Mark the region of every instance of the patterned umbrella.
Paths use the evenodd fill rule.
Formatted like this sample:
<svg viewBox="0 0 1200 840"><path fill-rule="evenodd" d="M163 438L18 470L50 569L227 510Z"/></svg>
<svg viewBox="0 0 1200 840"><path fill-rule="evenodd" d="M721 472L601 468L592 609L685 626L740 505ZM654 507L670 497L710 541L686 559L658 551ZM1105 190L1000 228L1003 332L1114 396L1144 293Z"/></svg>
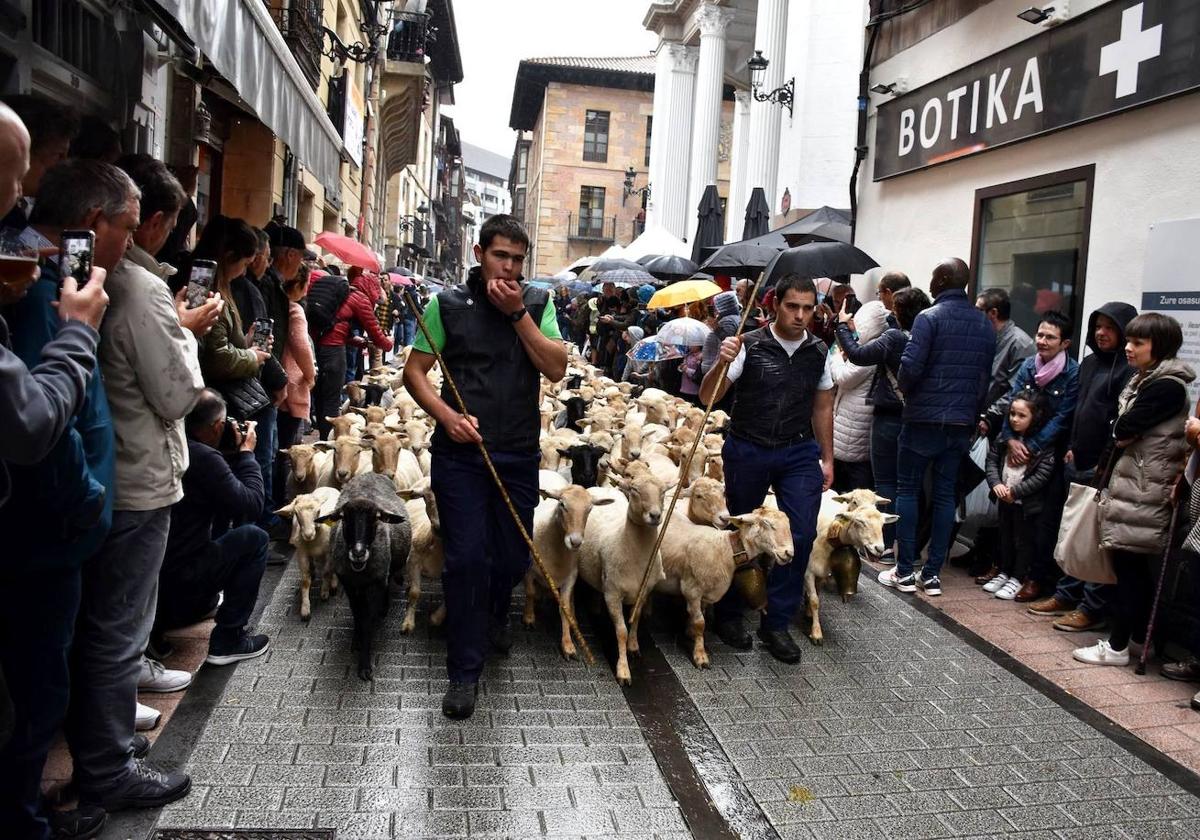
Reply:
<svg viewBox="0 0 1200 840"><path fill-rule="evenodd" d="M651 336L639 340L627 353L628 358L635 361L658 362L681 358L682 354L676 346L661 342L658 336Z"/></svg>
<svg viewBox="0 0 1200 840"><path fill-rule="evenodd" d="M684 317L675 319L664 324L659 328L657 336L661 342L668 343L683 347L702 346L711 331L707 325L696 319Z"/></svg>
<svg viewBox="0 0 1200 840"><path fill-rule="evenodd" d="M639 269L621 268L602 272L595 278L600 284L609 283L620 286L631 287L639 286L645 283L651 283L655 278L646 271Z"/></svg>

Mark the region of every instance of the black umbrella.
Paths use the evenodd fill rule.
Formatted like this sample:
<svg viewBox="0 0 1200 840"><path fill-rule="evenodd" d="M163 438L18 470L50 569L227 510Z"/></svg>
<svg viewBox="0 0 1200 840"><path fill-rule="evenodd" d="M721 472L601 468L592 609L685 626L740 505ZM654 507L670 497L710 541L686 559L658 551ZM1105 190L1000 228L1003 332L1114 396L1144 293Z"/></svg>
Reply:
<svg viewBox="0 0 1200 840"><path fill-rule="evenodd" d="M698 269L698 265L685 257L671 255L657 256L643 264L644 270L661 280L674 281L687 279L693 276Z"/></svg>
<svg viewBox="0 0 1200 840"><path fill-rule="evenodd" d="M783 276L794 275L809 278L835 277L841 275L861 274L870 269L878 266L877 262L856 247L840 242L814 242L780 252L767 268L766 284L770 286Z"/></svg>
<svg viewBox="0 0 1200 840"><path fill-rule="evenodd" d="M700 266L700 270L711 274L745 278L755 278L780 252L781 248L747 242L738 242L720 247Z"/></svg>
<svg viewBox="0 0 1200 840"><path fill-rule="evenodd" d="M770 209L767 203L764 190L760 187L755 187L746 208L745 220L742 238L746 240L765 235L769 231Z"/></svg>
<svg viewBox="0 0 1200 840"><path fill-rule="evenodd" d="M634 270L636 271L644 269L641 265L634 261L621 258L607 258L598 260L590 265L588 269L593 276L598 275L604 272L621 269Z"/></svg>
<svg viewBox="0 0 1200 840"><path fill-rule="evenodd" d="M698 210L698 225L696 235L693 242L692 261L698 263L702 261L702 249L721 245L725 242L723 232L724 228L723 213L719 196L716 185L709 184L702 195Z"/></svg>
<svg viewBox="0 0 1200 840"><path fill-rule="evenodd" d="M653 260L658 259L660 255L654 254L646 254L636 260L638 264L644 267L647 263Z"/></svg>
<svg viewBox="0 0 1200 840"><path fill-rule="evenodd" d="M840 242L851 244L851 232L850 225L839 221L832 221L821 224L810 231L797 233L785 232L783 235L789 247L795 247L812 242Z"/></svg>

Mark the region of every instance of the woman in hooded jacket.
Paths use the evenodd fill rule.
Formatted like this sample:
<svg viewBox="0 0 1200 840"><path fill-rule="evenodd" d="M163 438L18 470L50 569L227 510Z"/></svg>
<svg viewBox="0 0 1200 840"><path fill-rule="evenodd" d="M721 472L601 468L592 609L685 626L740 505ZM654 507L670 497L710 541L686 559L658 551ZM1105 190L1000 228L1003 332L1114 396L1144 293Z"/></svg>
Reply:
<svg viewBox="0 0 1200 840"><path fill-rule="evenodd" d="M1154 572L1170 541L1176 483L1184 467L1187 450L1185 431L1189 408L1187 387L1197 376L1192 368L1175 357L1184 342L1180 324L1171 317L1157 313L1145 313L1131 320L1125 330L1127 359L1135 371L1118 398L1118 416L1113 426L1110 456L1105 460L1107 476L1099 502L1100 547L1110 553L1116 578L1109 638L1075 650L1072 657L1081 662L1100 665L1128 665L1131 649L1136 655L1144 641L1154 595Z"/></svg>
<svg viewBox="0 0 1200 840"><path fill-rule="evenodd" d="M833 488L839 492L847 492L857 489L873 489L874 483L871 466L871 433L873 422L873 407L870 402L870 393L874 384L875 366L858 365L848 359L844 351L836 347L831 350L830 372L837 391L834 407L834 475ZM881 335L887 327L887 310L880 301L872 301L863 305L853 318L859 342L866 343Z"/></svg>

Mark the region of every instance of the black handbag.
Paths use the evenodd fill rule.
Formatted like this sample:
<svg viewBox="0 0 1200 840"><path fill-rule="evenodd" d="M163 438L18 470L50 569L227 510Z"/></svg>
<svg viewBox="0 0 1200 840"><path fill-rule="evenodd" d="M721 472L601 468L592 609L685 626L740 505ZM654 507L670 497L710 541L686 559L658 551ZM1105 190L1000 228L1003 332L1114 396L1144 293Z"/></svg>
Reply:
<svg viewBox="0 0 1200 840"><path fill-rule="evenodd" d="M248 420L273 403L258 377L253 376L216 386L226 401L227 416L240 421Z"/></svg>

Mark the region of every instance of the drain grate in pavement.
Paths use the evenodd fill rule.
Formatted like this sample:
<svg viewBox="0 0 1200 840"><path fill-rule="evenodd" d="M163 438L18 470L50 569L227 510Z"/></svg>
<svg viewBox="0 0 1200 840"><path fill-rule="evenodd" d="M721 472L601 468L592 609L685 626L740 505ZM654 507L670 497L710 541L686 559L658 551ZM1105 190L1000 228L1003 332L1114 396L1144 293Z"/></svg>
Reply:
<svg viewBox="0 0 1200 840"><path fill-rule="evenodd" d="M250 829L157 829L150 840L335 840L335 829L308 829L298 830Z"/></svg>

